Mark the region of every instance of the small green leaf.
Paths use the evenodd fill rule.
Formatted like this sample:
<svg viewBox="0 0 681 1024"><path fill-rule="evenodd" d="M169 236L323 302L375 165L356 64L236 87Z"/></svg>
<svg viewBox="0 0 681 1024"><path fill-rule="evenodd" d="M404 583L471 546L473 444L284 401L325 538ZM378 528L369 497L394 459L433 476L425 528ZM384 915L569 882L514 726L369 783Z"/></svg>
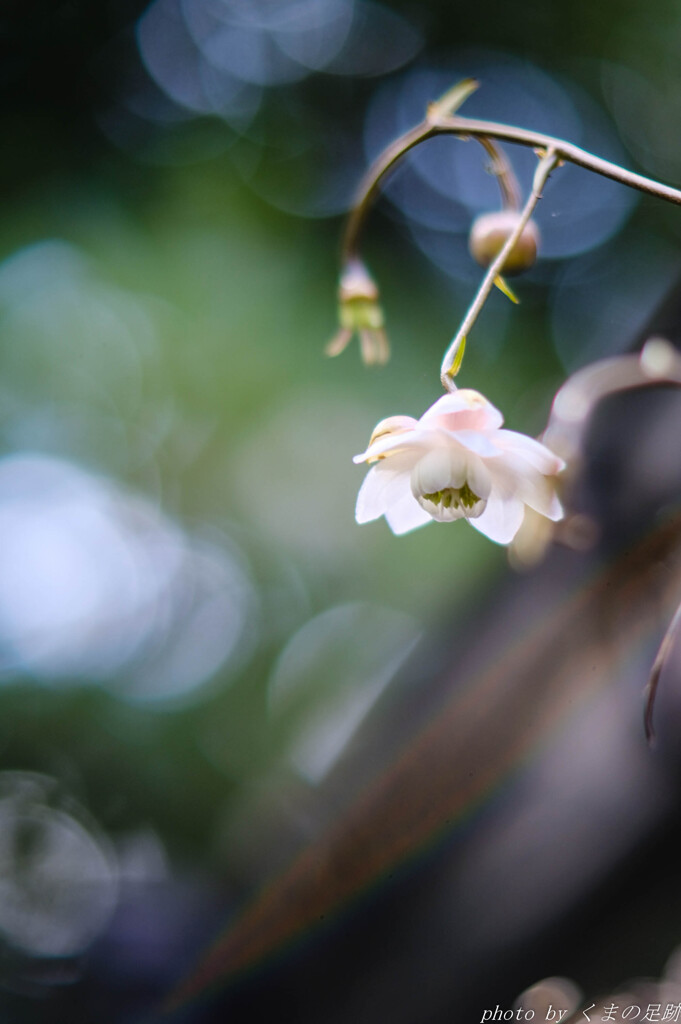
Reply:
<svg viewBox="0 0 681 1024"><path fill-rule="evenodd" d="M466 337L463 336L451 366L448 371L448 375L452 378L457 375L461 367L465 350L466 342Z"/></svg>
<svg viewBox="0 0 681 1024"><path fill-rule="evenodd" d="M496 287L515 304L519 304L519 300L506 281L501 275L497 275L494 280Z"/></svg>

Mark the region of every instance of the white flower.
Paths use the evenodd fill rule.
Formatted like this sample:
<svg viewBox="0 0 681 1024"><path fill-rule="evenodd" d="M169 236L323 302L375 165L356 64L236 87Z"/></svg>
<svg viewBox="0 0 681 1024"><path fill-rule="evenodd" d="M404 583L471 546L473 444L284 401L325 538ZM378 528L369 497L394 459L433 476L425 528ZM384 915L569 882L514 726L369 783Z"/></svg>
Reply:
<svg viewBox="0 0 681 1024"><path fill-rule="evenodd" d="M564 514L555 489L555 475L564 468L564 462L541 443L522 434L500 428L504 420L500 412L479 393L470 389L461 389L442 397L418 420L405 416L392 417L378 423L366 451L353 461L374 463L360 489L356 509L357 523L365 523L384 515L394 534L403 534L434 519L445 523L463 517L494 542L510 544L522 524L526 506L556 522Z"/></svg>

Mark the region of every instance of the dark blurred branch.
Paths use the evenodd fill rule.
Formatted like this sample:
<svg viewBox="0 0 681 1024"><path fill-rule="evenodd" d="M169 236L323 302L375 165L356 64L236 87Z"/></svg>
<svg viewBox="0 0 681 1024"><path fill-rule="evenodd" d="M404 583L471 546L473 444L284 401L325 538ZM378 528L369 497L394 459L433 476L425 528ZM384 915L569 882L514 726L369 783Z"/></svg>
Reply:
<svg viewBox="0 0 681 1024"><path fill-rule="evenodd" d="M555 395L548 423L542 435L543 442L566 461L567 465L563 478L564 490L569 476L570 482L581 471L583 458L585 436L595 409L603 399L618 392L646 386L664 384L681 385L681 356L670 342L660 337L651 337L644 345L640 352L612 357L591 363L571 375Z"/></svg>
<svg viewBox="0 0 681 1024"><path fill-rule="evenodd" d="M681 605L679 605L663 638L653 663L648 682L644 691L644 726L648 742L652 745L655 740L655 732L653 722L653 714L658 685L663 670L667 663L681 625Z"/></svg>
<svg viewBox="0 0 681 1024"><path fill-rule="evenodd" d="M581 471L584 458L584 441L594 411L603 399L615 393L649 385L669 384L681 386L681 354L664 338L654 337L647 341L640 352L604 359L588 365L572 375L556 394L547 426L542 436L542 441L566 460L566 469L563 475L563 491L568 491ZM656 655L644 693L644 724L646 736L651 746L654 741L653 712L659 681L681 627L681 604L673 617Z"/></svg>
<svg viewBox="0 0 681 1024"><path fill-rule="evenodd" d="M394 871L439 836L445 837L471 808L518 764L520 758L544 739L559 720L578 704L610 685L624 657L676 602L681 565L681 520L678 516L658 528L566 603L562 591L520 643L502 653L494 649L479 658L477 670L463 674L457 658L446 672L451 695L390 768L381 773L336 823L266 887L205 955L193 973L181 983L165 1005L168 1011L181 1007L189 999L221 985L232 983L250 968L366 891L373 881ZM667 581L661 587L659 563L668 569Z"/></svg>

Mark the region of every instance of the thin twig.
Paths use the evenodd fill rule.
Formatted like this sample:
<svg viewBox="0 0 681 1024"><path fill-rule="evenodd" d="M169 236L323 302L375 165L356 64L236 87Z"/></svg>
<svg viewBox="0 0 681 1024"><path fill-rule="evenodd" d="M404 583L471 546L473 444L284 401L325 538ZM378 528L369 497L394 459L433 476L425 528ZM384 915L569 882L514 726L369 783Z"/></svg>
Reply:
<svg viewBox="0 0 681 1024"><path fill-rule="evenodd" d="M460 136L497 138L503 141L513 142L535 149L553 149L561 160L569 162L643 192L660 197L681 206L681 191L677 189L623 168L562 139L525 129L498 123L456 116L442 119L434 126L438 129L435 134L450 132Z"/></svg>
<svg viewBox="0 0 681 1024"><path fill-rule="evenodd" d="M484 136L479 136L477 140L487 152L491 159L490 171L495 176L501 192L503 207L507 210L519 211L520 205L520 187L512 167L504 152L490 139Z"/></svg>
<svg viewBox="0 0 681 1024"><path fill-rule="evenodd" d="M627 186L676 204L681 205L681 190L677 189L623 168L618 165L592 154L565 140L531 130L494 122L456 116L425 120L396 140L378 157L361 182L354 205L347 222L342 244L342 261L357 255L360 233L367 213L383 179L407 152L430 138L450 134L461 138L496 139L546 151L553 150L560 160L569 162Z"/></svg>
<svg viewBox="0 0 681 1024"><path fill-rule="evenodd" d="M560 160L554 150L549 150L541 159L536 169L531 192L512 232L491 264L465 317L443 359L441 370L441 381L446 391L454 390L453 379L461 362L457 357L462 345L481 310L494 284L495 279L502 271L507 258L517 243L542 193L543 188L550 174Z"/></svg>
<svg viewBox="0 0 681 1024"><path fill-rule="evenodd" d="M358 243L361 230L367 212L380 187L382 181L406 153L429 138L442 133L428 121L424 121L396 140L385 149L371 166L360 183L354 203L345 226L341 247L342 261L343 266L358 255Z"/></svg>

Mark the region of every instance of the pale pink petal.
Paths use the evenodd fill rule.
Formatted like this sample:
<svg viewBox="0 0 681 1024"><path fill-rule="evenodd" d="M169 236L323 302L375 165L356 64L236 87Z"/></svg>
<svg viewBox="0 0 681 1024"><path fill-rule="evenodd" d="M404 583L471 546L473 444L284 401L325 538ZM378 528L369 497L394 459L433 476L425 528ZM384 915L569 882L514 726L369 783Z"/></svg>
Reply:
<svg viewBox="0 0 681 1024"><path fill-rule="evenodd" d="M422 495L416 497L416 499L421 507L430 517L439 522L452 522L465 517L465 510L459 505L451 505L448 507L440 502L434 502Z"/></svg>
<svg viewBox="0 0 681 1024"><path fill-rule="evenodd" d="M540 442L518 433L501 429L502 415L476 391L462 389L443 396L417 421L407 417L392 417L378 424L375 432L377 436L364 453L355 457L354 462L378 460L364 480L357 499L356 518L359 523L365 523L384 515L394 533L402 534L425 524L432 518L448 521L466 516L477 530L498 543L509 544L521 526L527 506L549 519L558 520L563 514L553 478L564 466L563 461ZM478 498L476 505L464 509L460 502L447 501L436 492L461 488L465 483Z"/></svg>
<svg viewBox="0 0 681 1024"><path fill-rule="evenodd" d="M493 491L497 497L507 499L515 496L541 514L555 521L562 518L563 510L556 493L555 480L553 476L546 477L537 471L521 456L506 454L502 460L487 461L486 465L491 474Z"/></svg>
<svg viewBox="0 0 681 1024"><path fill-rule="evenodd" d="M425 423L434 418L446 415L450 415L463 411L468 411L470 407L470 403L460 391L456 391L443 395L437 399L421 417L421 422Z"/></svg>
<svg viewBox="0 0 681 1024"><path fill-rule="evenodd" d="M535 473L531 473L520 479L518 489L518 497L526 504L541 514L554 521L562 520L563 514L563 509L557 495L553 481Z"/></svg>
<svg viewBox="0 0 681 1024"><path fill-rule="evenodd" d="M477 392L470 389L461 389L443 396L434 403L421 418L420 422L425 426L438 426L451 431L467 429L472 430L497 430L503 422L503 416L490 402Z"/></svg>
<svg viewBox="0 0 681 1024"><path fill-rule="evenodd" d="M423 495L433 493L449 487L461 487L466 481L467 471L466 452L458 446L451 445L433 448L416 461L411 474L411 490L414 495Z"/></svg>
<svg viewBox="0 0 681 1024"><path fill-rule="evenodd" d="M525 509L522 501L516 498L500 498L493 493L488 500L486 508L479 517L467 521L477 530L495 542L502 544L510 544L522 524Z"/></svg>
<svg viewBox="0 0 681 1024"><path fill-rule="evenodd" d="M455 440L469 450L481 456L488 458L501 456L504 453L493 443L499 431L489 434L473 430L463 429L458 429L455 433Z"/></svg>
<svg viewBox="0 0 681 1024"><path fill-rule="evenodd" d="M374 520L385 514L393 503L399 502L405 495L411 496L409 472L401 469L396 471L388 468L383 464L379 464L369 471L362 484L358 494L355 513L357 522L361 524Z"/></svg>
<svg viewBox="0 0 681 1024"><path fill-rule="evenodd" d="M485 461L485 465L490 475L492 483L492 490L496 499L501 500L513 499L518 489L519 481L526 472L534 472L525 465L517 466L516 462L506 455L504 458Z"/></svg>
<svg viewBox="0 0 681 1024"><path fill-rule="evenodd" d="M369 446L366 451L353 457L353 462L357 464L376 458L380 455L387 456L391 453L407 451L411 448L422 449L432 443L432 431L418 429L402 431L380 437Z"/></svg>
<svg viewBox="0 0 681 1024"><path fill-rule="evenodd" d="M553 475L561 471L566 466L562 459L538 441L520 433L503 429L496 432L495 439L497 446L510 454L521 457L542 474Z"/></svg>
<svg viewBox="0 0 681 1024"><path fill-rule="evenodd" d="M492 476L483 459L473 457L468 459L467 464L467 482L472 492L481 499L486 500L489 496L492 489Z"/></svg>
<svg viewBox="0 0 681 1024"><path fill-rule="evenodd" d="M432 521L432 517L422 508L410 492L409 495L404 497L391 506L385 513L385 517L393 533L399 535L409 532Z"/></svg>

